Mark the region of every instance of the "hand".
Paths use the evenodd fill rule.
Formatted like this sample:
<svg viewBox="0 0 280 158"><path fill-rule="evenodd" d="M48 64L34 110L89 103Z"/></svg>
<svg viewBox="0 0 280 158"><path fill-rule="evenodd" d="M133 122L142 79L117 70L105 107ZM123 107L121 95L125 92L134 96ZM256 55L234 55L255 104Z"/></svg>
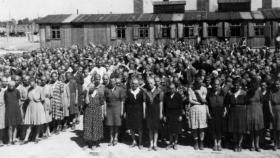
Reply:
<svg viewBox="0 0 280 158"><path fill-rule="evenodd" d="M163 117L163 121L166 122L167 120L167 118L165 117Z"/></svg>
<svg viewBox="0 0 280 158"><path fill-rule="evenodd" d="M164 119L163 118L163 115L161 113L160 115L160 120Z"/></svg>
<svg viewBox="0 0 280 158"><path fill-rule="evenodd" d="M146 119L146 115L144 113L143 118L144 119Z"/></svg>
<svg viewBox="0 0 280 158"><path fill-rule="evenodd" d="M124 119L126 119L126 113L124 113L123 116Z"/></svg>
<svg viewBox="0 0 280 158"><path fill-rule="evenodd" d="M178 121L181 122L183 118L181 117L183 116L179 116Z"/></svg>
<svg viewBox="0 0 280 158"><path fill-rule="evenodd" d="M226 117L227 113L227 109L225 109L223 115L223 117Z"/></svg>
<svg viewBox="0 0 280 158"><path fill-rule="evenodd" d="M207 116L209 119L212 119L212 115L211 117L210 113L208 113Z"/></svg>

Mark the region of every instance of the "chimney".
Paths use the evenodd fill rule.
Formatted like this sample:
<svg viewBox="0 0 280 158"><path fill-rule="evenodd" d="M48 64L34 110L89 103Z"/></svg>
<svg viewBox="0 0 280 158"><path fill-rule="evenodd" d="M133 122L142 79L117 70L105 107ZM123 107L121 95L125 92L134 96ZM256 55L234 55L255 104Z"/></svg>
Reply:
<svg viewBox="0 0 280 158"><path fill-rule="evenodd" d="M134 0L134 13L138 14L142 14L143 12L143 7L144 3L143 5L143 0Z"/></svg>
<svg viewBox="0 0 280 158"><path fill-rule="evenodd" d="M210 6L210 0L197 0L197 10L200 11L207 11L207 12L211 9L209 8Z"/></svg>
<svg viewBox="0 0 280 158"><path fill-rule="evenodd" d="M272 7L272 0L262 0L262 8L265 9L271 9Z"/></svg>

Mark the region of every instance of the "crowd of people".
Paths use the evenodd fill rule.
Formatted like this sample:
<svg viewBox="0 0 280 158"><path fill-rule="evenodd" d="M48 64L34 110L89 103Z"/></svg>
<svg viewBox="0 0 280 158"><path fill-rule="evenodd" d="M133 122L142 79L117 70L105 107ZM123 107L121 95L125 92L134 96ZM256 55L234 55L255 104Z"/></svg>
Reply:
<svg viewBox="0 0 280 158"><path fill-rule="evenodd" d="M7 144L26 144L31 140L37 143L43 138L47 138L54 134L58 134L70 128L75 131L77 124L83 123L83 138L89 148L95 149L99 146L101 141L108 137L109 146L116 146L125 133L129 133L132 139L131 147L143 148L145 140L149 140L148 150L158 150L158 139L167 140L166 149L173 149L177 151L181 136L190 131L193 139L186 140L192 142L195 150L203 150L205 137L210 140L214 151L221 151L222 147L231 147L237 152L241 152L242 148L247 145L251 151L256 151L260 152L265 143L272 144L271 149L276 150L280 148L279 136L280 132L280 53L266 47L255 49L227 42L209 41L194 46L187 42L177 41L172 41L165 44L157 43L123 43L117 46L92 45L82 48L75 46L68 48L43 49L16 55L10 54L1 58L2 66L0 76L1 80L0 103L0 145L3 146L3 135L7 135ZM80 115L84 115L84 119L80 123ZM263 141L268 137L272 142ZM108 134L104 131L108 130Z"/></svg>

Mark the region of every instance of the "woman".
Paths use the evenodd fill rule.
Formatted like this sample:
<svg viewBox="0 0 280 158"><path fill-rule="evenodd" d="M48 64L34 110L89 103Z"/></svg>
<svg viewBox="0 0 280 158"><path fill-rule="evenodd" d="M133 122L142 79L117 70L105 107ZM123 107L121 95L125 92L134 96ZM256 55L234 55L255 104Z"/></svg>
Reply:
<svg viewBox="0 0 280 158"><path fill-rule="evenodd" d="M45 137L49 137L51 136L50 131L50 130L49 126L52 121L51 106L52 90L50 84L48 82L46 77L44 76L42 76L41 79L41 83L43 96L44 100L43 104L45 112L46 118L45 130L44 135Z"/></svg>
<svg viewBox="0 0 280 158"><path fill-rule="evenodd" d="M262 82L261 85L261 96L262 100L261 101L263 109L264 122L265 134L266 136L270 135L270 131L272 127L272 121L269 109L270 94L271 94L267 84L266 82Z"/></svg>
<svg viewBox="0 0 280 158"><path fill-rule="evenodd" d="M189 118L190 124L190 128L192 129L192 133L195 141L194 148L196 150L201 149L199 150L204 150L204 138L205 134L204 129L207 128L207 120L208 108L206 104L207 103L206 98L207 94L207 90L206 88L202 86L202 81L200 77L197 77L195 81L193 87L188 90L190 106L190 120Z"/></svg>
<svg viewBox="0 0 280 158"><path fill-rule="evenodd" d="M69 110L70 118L69 122L72 126L72 129L76 129L76 122L78 119L79 110L78 103L78 86L76 82L73 78L72 73L68 72L66 72L66 87L68 87L69 93L69 97L68 95L69 101Z"/></svg>
<svg viewBox="0 0 280 158"><path fill-rule="evenodd" d="M181 95L177 92L176 87L174 83L169 84L169 88L170 92L167 92L164 97L164 115L165 115L164 119L167 123L168 132L169 136L169 144L167 147L167 149L174 148L172 149L176 150L178 149L177 145L178 141L178 136L180 133L182 129L181 123L182 119L183 109L183 101Z"/></svg>
<svg viewBox="0 0 280 158"><path fill-rule="evenodd" d="M37 85L35 79L31 78L30 81L30 86L31 86L28 91L28 97L29 103L26 112L24 120L24 124L27 125L27 129L26 133L25 138L22 144L24 144L28 143L29 135L30 137L31 129L32 127L36 127L35 139L35 143L38 143L39 141L38 137L39 137L40 130L41 126L42 125L46 123L46 117L44 109L42 102L44 101L44 97L42 92L42 88L38 86Z"/></svg>
<svg viewBox="0 0 280 158"><path fill-rule="evenodd" d="M131 89L127 91L127 96L125 100L125 110L126 124L126 128L129 129L132 137L132 142L133 140L131 147L133 147L137 146L137 143L135 137L135 133L138 132L139 136L139 143L138 141L139 146L138 146L140 150L143 149L142 141L143 127L143 121L145 118L145 114L146 104L145 102L146 98L145 94L143 90L139 88L139 83L138 79L133 79L131 82Z"/></svg>
<svg viewBox="0 0 280 158"><path fill-rule="evenodd" d="M235 144L234 151L237 152L241 152L242 149L243 135L247 131L246 114L246 93L245 91L241 89L241 80L237 78L234 82L233 87L232 93L229 94L226 98L226 105L229 113L228 114L228 129L230 133L233 133Z"/></svg>
<svg viewBox="0 0 280 158"><path fill-rule="evenodd" d="M83 137L89 148L92 148L93 150L97 147L99 147L99 142L103 137L103 121L104 115L103 115L104 95L104 86L100 83L101 77L100 75L96 74L97 75L93 76L91 80L92 84L93 85L89 86L86 94L86 98L85 101L86 105L84 119L84 133Z"/></svg>
<svg viewBox="0 0 280 158"><path fill-rule="evenodd" d="M280 79L276 80L274 84L275 88L271 95L269 103L269 107L270 113L273 119L273 123L274 139L274 146L273 150L277 151L275 150L280 147L279 139L280 133L280 80L278 80Z"/></svg>
<svg viewBox="0 0 280 158"><path fill-rule="evenodd" d="M53 72L51 75L52 79L52 85L51 83L52 89L52 97L51 101L52 107L52 115L54 126L54 132L57 134L59 134L60 130L61 130L62 122L64 114L64 110L63 103L62 99L63 99L62 95L64 91L64 86L62 82L58 80L58 74L57 72Z"/></svg>
<svg viewBox="0 0 280 158"><path fill-rule="evenodd" d="M4 145L3 142L5 127L6 127L5 124L5 108L4 95L6 88L5 90L2 86L2 81L0 81L0 147L2 147Z"/></svg>
<svg viewBox="0 0 280 158"><path fill-rule="evenodd" d="M209 93L207 97L208 107L209 105L209 110L211 118L209 123L209 127L213 137L214 141L214 145L213 150L216 151L220 151L222 150L221 141L222 141L223 125L224 120L225 108L224 104L225 94L221 88L221 83L219 79L215 79L213 83L212 84L212 88Z"/></svg>
<svg viewBox="0 0 280 158"><path fill-rule="evenodd" d="M15 88L15 83L14 81L10 81L8 85L8 89L6 90L4 94L5 110L5 124L8 128L9 144L14 144L16 139L17 133L17 126L22 124L23 122L21 114L21 112L19 104L20 94L18 90L16 89Z"/></svg>
<svg viewBox="0 0 280 158"><path fill-rule="evenodd" d="M124 97L124 93L121 87L116 86L116 79L114 78L112 78L110 82L110 86L108 89L107 86L104 93L105 99L105 112L106 120L105 124L110 127L110 139L109 146L113 146L117 145L118 142L119 128L122 125L121 118L123 114Z"/></svg>
<svg viewBox="0 0 280 158"><path fill-rule="evenodd" d="M158 131L160 127L161 121L163 118L163 102L164 94L160 89L155 86L155 82L154 78L148 78L147 83L148 81L148 88L149 89L145 90L147 96L146 103L147 109L146 107L147 126L149 132L150 146L148 150L151 151L152 149L156 151L158 150L157 144L158 138Z"/></svg>
<svg viewBox="0 0 280 158"><path fill-rule="evenodd" d="M252 151L255 150L259 152L260 152L259 141L260 131L264 128L263 113L261 101L261 90L259 86L258 80L254 78L253 77L250 83L249 83L248 87L247 100L248 98L247 107L247 129L250 133L251 139L251 146L250 150Z"/></svg>

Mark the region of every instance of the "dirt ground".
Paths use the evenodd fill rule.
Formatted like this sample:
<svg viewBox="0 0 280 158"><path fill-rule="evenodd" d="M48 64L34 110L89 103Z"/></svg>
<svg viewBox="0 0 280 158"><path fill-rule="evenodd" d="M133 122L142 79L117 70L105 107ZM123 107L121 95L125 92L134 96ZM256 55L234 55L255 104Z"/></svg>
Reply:
<svg viewBox="0 0 280 158"><path fill-rule="evenodd" d="M167 150L164 148L160 148L159 151L148 151L146 147L141 151L137 148L131 148L126 144L120 143L114 147L108 147L106 143L102 143L100 148L93 151L89 149L84 150L83 147L84 143L81 137L83 125L79 125L76 131L69 130L59 135L54 135L48 139L40 141L36 146L33 142L22 146L21 145L5 146L0 149L0 157L3 158L89 158L93 157L100 158L280 158L280 151L264 150L260 153L256 152L252 152L248 150L244 150L240 153L236 153L229 149L225 149L220 152L215 152L208 148L202 151L196 151L190 146L184 146L180 145L178 151L172 150Z"/></svg>

